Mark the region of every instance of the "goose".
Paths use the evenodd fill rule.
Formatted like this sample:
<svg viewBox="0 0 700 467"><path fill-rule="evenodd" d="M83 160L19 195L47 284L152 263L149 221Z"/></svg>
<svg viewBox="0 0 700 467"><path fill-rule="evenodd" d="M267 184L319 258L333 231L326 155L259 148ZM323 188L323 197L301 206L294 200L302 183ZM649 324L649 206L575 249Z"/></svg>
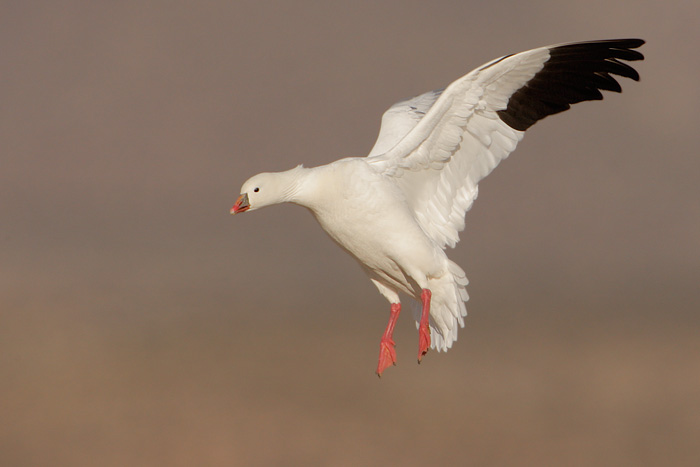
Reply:
<svg viewBox="0 0 700 467"><path fill-rule="evenodd" d="M430 349L447 352L457 339L459 328L465 324L468 279L464 271L446 256L445 247L454 247L464 226L464 217L478 195L478 183L514 150L528 128L545 117L567 110L573 103L602 99L602 91L622 92L614 75L638 81L640 76L626 61L644 60L638 49L645 42L640 39L616 39L553 45L504 56L484 64L445 87L394 104L383 115L377 141L366 157L348 157L319 167L306 168L302 165L283 172L258 174L244 182L230 213L238 214L285 202L297 204L308 209L331 239L357 260L378 290L390 303L389 321L380 341L380 351L376 372L378 376L397 361L393 332L401 310L400 292L415 300L414 315L419 337L418 364Z"/></svg>

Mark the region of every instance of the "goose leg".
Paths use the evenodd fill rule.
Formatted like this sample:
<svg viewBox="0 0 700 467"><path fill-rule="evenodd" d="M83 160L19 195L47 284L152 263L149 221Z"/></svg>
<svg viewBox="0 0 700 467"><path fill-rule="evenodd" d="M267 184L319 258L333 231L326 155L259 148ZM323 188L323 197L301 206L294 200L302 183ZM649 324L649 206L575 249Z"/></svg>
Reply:
<svg viewBox="0 0 700 467"><path fill-rule="evenodd" d="M419 344L418 363L420 363L423 356L426 355L430 347L431 342L429 323L431 292L429 289L423 289L421 293L422 308L421 319L419 325Z"/></svg>
<svg viewBox="0 0 700 467"><path fill-rule="evenodd" d="M391 365L396 365L396 360L395 343L392 337L393 333L401 308L400 303L391 303L390 318L386 329L380 341L380 350L378 366L376 372L379 377L381 377L383 371Z"/></svg>

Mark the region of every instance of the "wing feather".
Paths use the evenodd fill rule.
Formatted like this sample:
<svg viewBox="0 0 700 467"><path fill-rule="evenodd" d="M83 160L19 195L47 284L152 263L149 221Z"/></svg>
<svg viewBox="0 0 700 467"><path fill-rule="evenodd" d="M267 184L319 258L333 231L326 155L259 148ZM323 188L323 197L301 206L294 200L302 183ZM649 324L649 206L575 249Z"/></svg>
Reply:
<svg viewBox="0 0 700 467"><path fill-rule="evenodd" d="M377 170L396 181L403 191L421 227L440 247L453 246L459 241L458 233L464 228L464 215L471 207L478 194L478 182L485 177L516 148L526 129L542 118L568 109L575 102L603 99L600 90L621 92L620 85L611 74L638 80L639 76L634 69L620 60L640 60L644 57L634 50L645 42L636 38L549 46L499 58L480 67L452 83L443 91L435 91L395 104L384 114L379 137L367 160Z"/></svg>
<svg viewBox="0 0 700 467"><path fill-rule="evenodd" d="M398 102L391 106L383 115L379 134L374 146L367 157L370 157L385 153L408 134L413 129L439 97L444 90L440 89L425 93L419 96Z"/></svg>

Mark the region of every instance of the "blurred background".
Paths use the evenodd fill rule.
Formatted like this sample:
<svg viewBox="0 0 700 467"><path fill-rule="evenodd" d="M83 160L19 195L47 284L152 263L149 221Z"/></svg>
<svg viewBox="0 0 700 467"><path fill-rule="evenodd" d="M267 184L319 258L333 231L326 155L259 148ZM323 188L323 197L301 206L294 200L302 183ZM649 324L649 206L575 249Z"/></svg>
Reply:
<svg viewBox="0 0 700 467"><path fill-rule="evenodd" d="M700 6L685 1L358 1L344 3L214 0L198 2L2 2L0 16L0 464L4 466L393 465L696 465L700 452L700 164L696 140L700 100L697 20ZM365 155L374 143L382 112L395 101L441 87L495 57L553 43L622 37L644 37L646 61L636 63L642 82L622 81L623 95L607 94L603 102L584 103L532 127L516 152L482 183L460 244L449 254L471 278L467 325L449 354L431 353L417 366L417 334L410 315L402 316L396 332L398 363L380 380L374 375L379 340L388 319L388 306L352 259L335 246L302 207L286 205L232 218L228 213L244 180L258 172L324 164L342 157Z"/></svg>

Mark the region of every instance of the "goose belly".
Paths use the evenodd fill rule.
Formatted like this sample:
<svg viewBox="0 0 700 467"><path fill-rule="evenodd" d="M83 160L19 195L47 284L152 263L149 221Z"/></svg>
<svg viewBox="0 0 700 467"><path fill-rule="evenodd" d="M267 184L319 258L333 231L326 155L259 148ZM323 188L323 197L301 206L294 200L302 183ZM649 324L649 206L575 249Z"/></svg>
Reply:
<svg viewBox="0 0 700 467"><path fill-rule="evenodd" d="M331 215L317 214L316 217L322 227L338 245L356 259L371 277L396 290L400 290L412 296L420 296L420 288L412 278L418 270L425 277L439 275L444 268L444 252L427 237L411 215L399 207L391 206L387 209L369 209L358 206L342 210L342 216L336 211Z"/></svg>

